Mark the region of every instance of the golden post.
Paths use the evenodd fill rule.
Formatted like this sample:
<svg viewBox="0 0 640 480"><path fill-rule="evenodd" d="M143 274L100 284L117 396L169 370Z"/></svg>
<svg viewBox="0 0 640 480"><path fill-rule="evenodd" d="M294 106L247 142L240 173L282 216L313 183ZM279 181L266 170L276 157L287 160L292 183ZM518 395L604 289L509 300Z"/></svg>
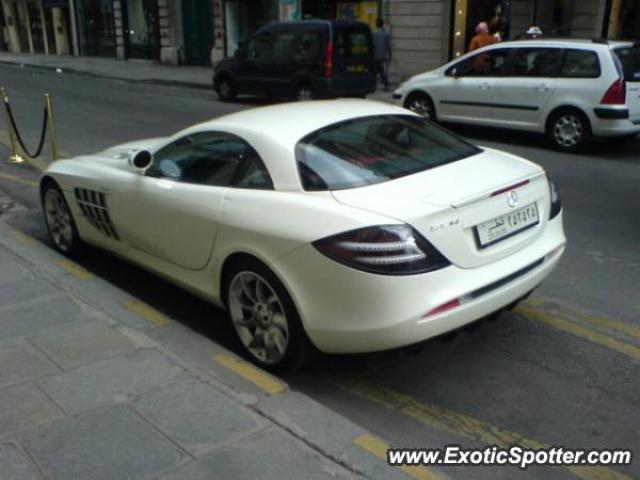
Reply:
<svg viewBox="0 0 640 480"><path fill-rule="evenodd" d="M52 156L53 162L59 158L58 153L56 138L54 123L54 118L51 97L49 93L46 93L45 96L48 119L48 124L50 129L51 141Z"/></svg>
<svg viewBox="0 0 640 480"><path fill-rule="evenodd" d="M9 111L9 101L6 89L3 87L0 88L0 93L4 102L7 115L7 121L9 132L10 146L11 150L11 154L8 159L8 163L20 163L24 162L24 158L19 153L13 125L10 118Z"/></svg>

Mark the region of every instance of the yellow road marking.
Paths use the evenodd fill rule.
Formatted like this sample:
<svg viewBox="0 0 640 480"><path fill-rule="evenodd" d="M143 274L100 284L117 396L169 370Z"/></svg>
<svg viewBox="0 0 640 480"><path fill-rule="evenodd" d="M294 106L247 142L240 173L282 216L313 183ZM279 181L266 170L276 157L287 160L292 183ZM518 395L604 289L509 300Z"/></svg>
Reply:
<svg viewBox="0 0 640 480"><path fill-rule="evenodd" d="M38 183L34 181L26 179L23 178L15 175L8 174L1 172L0 173L0 178L7 180L13 181L13 182L33 187L37 187Z"/></svg>
<svg viewBox="0 0 640 480"><path fill-rule="evenodd" d="M377 457L385 461L387 460L387 450L391 447L383 441L381 439L370 434L365 434L353 439L353 443ZM420 480L440 480L443 478L427 468L423 466L405 466L392 467L394 468L398 468L405 473L414 478Z"/></svg>
<svg viewBox="0 0 640 480"><path fill-rule="evenodd" d="M528 306L520 305L515 310L516 313L520 313L527 318L538 321L552 327L570 334L587 340L619 353L621 353L635 360L640 360L640 347L609 336L573 322L554 316L542 311L534 309Z"/></svg>
<svg viewBox="0 0 640 480"><path fill-rule="evenodd" d="M229 354L222 353L214 356L214 360L255 385L269 395L273 395L281 393L287 389L287 385L283 382L268 373L237 357Z"/></svg>
<svg viewBox="0 0 640 480"><path fill-rule="evenodd" d="M640 338L640 327L628 323L616 321L601 317L590 315L558 304L553 302L547 302L543 300L538 300L528 299L522 306L530 306L536 308L548 308L550 312L555 313L570 320L575 320L582 321L591 325L621 333L628 336Z"/></svg>
<svg viewBox="0 0 640 480"><path fill-rule="evenodd" d="M164 315L162 313L143 302L135 300L130 300L125 303L125 307L134 313L141 317L158 326L164 326L169 324L170 320Z"/></svg>
<svg viewBox="0 0 640 480"><path fill-rule="evenodd" d="M38 242L33 238L16 230L14 230L9 233L9 237L13 239L26 246L33 246L37 244Z"/></svg>
<svg viewBox="0 0 640 480"><path fill-rule="evenodd" d="M76 263L66 259L61 259L56 262L58 266L59 266L77 278L85 280L93 277L93 274L81 266Z"/></svg>
<svg viewBox="0 0 640 480"><path fill-rule="evenodd" d="M452 411L427 402L421 402L408 395L361 381L351 381L341 382L340 386L350 393L390 410L411 418L431 427L463 436L488 445L497 445L503 448L507 448L512 445L519 445L523 447L532 449L551 448L551 446L490 424L481 420ZM565 466L574 475L585 480L631 480L631 477L609 468L592 466Z"/></svg>

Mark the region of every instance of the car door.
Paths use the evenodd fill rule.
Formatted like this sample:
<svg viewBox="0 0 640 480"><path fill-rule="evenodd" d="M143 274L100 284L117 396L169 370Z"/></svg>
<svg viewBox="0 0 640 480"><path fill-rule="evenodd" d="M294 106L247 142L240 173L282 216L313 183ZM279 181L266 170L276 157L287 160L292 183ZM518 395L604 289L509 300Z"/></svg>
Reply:
<svg viewBox="0 0 640 480"><path fill-rule="evenodd" d="M271 80L269 71L272 60L272 49L273 35L268 31L260 31L250 39L246 46L240 49L238 54L236 66L236 87L239 93L246 93L251 94L264 95L268 93Z"/></svg>
<svg viewBox="0 0 640 480"><path fill-rule="evenodd" d="M433 96L438 100L436 108L440 119L464 123L487 124L492 124L495 80L505 71L511 48L494 48L492 49L484 49L454 64L445 71L444 80L438 86Z"/></svg>
<svg viewBox="0 0 640 480"><path fill-rule="evenodd" d="M209 131L195 133L181 137L158 151L154 156L154 163L145 173L131 177L131 181L112 194L112 214L122 237L134 251L139 251L189 270L202 270L208 263L219 226L222 205L226 191L244 160L249 145L237 136L226 133Z"/></svg>
<svg viewBox="0 0 640 480"><path fill-rule="evenodd" d="M494 79L494 91L495 99L493 108L495 122L501 126L534 127L541 121L545 108L555 91L562 59L563 49L558 47L540 47L517 48L511 59L509 68L503 76Z"/></svg>

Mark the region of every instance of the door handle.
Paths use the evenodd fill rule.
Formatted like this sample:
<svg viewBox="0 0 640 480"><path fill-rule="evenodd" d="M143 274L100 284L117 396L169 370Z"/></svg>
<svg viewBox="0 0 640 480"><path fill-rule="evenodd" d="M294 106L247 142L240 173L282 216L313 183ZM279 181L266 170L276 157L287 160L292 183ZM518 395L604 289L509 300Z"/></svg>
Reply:
<svg viewBox="0 0 640 480"><path fill-rule="evenodd" d="M538 84L537 90L540 92L548 91L549 89L548 85L546 84L540 84L539 86Z"/></svg>
<svg viewBox="0 0 640 480"><path fill-rule="evenodd" d="M483 90L488 90L490 88L490 84L487 82L480 84L480 89Z"/></svg>

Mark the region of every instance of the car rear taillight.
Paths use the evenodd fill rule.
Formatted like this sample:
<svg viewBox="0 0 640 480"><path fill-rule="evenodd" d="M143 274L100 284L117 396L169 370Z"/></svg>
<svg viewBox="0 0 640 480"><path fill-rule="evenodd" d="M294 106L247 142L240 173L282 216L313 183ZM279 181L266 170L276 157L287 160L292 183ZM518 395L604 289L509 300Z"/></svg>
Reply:
<svg viewBox="0 0 640 480"><path fill-rule="evenodd" d="M553 219L561 211L562 207L558 185L556 181L552 177L547 174L550 196L550 208L549 219Z"/></svg>
<svg viewBox="0 0 640 480"><path fill-rule="evenodd" d="M325 49L324 56L324 76L327 78L331 78L333 75L333 42L328 42Z"/></svg>
<svg viewBox="0 0 640 480"><path fill-rule="evenodd" d="M602 98L600 102L601 104L612 105L622 105L626 103L626 83L623 78L619 78L611 85Z"/></svg>
<svg viewBox="0 0 640 480"><path fill-rule="evenodd" d="M424 273L448 266L449 262L425 239L408 225L386 225L380 226L367 227L342 233L313 242L313 246L326 256L340 263L356 269L372 273L391 275L402 275Z"/></svg>

